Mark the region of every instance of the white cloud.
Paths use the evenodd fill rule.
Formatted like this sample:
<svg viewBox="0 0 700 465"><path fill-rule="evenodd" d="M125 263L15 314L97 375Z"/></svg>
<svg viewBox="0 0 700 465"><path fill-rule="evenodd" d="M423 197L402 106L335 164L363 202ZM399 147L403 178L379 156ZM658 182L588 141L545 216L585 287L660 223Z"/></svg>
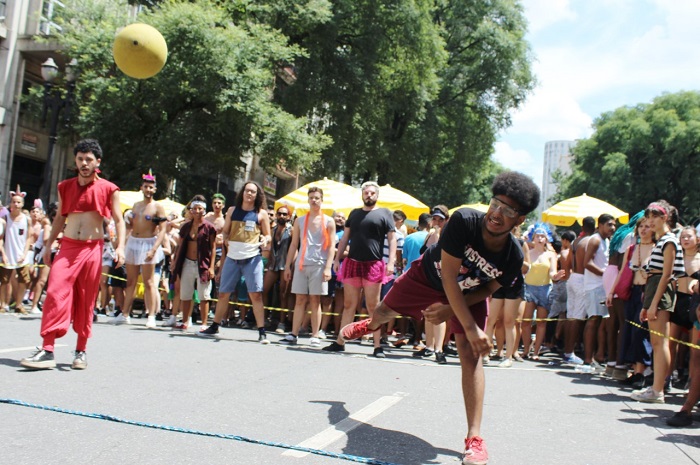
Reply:
<svg viewBox="0 0 700 465"><path fill-rule="evenodd" d="M542 170L541 163L536 162L534 158L527 149L515 149L507 142L501 141L495 143L495 152L493 156L494 160L498 162L508 169L521 172L531 176L536 183L541 187L542 175Z"/></svg>
<svg viewBox="0 0 700 465"><path fill-rule="evenodd" d="M590 135L591 131L592 118L581 109L577 101L570 95L560 89L543 87L536 90L521 109L513 114L513 126L507 133L514 134L526 134L540 136L547 140L560 139L572 140Z"/></svg>
<svg viewBox="0 0 700 465"><path fill-rule="evenodd" d="M529 25L528 29L532 32L537 32L547 27L552 24L565 20L576 20L576 13L570 7L569 0L528 0L524 3L525 11L525 15Z"/></svg>

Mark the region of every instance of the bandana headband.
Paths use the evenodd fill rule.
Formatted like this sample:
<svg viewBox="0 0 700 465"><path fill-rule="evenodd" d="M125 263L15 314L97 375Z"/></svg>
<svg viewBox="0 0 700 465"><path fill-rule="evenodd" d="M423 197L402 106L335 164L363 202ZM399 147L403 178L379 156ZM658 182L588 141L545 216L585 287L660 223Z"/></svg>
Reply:
<svg viewBox="0 0 700 465"><path fill-rule="evenodd" d="M192 209L196 206L200 206L204 209L206 209L206 203L201 201L194 201L190 203L190 207L188 208Z"/></svg>
<svg viewBox="0 0 700 465"><path fill-rule="evenodd" d="M666 210L661 204L654 202L647 207L647 210L652 210L661 212L664 216L667 216L668 214Z"/></svg>

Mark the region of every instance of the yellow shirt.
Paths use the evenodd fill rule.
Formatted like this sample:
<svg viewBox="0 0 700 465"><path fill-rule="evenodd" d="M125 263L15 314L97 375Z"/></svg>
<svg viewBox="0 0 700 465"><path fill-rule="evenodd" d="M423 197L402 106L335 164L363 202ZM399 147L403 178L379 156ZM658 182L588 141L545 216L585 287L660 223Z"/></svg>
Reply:
<svg viewBox="0 0 700 465"><path fill-rule="evenodd" d="M550 265L549 261L545 262L536 262L532 264L530 270L525 276L525 284L533 286L543 286L551 284L550 271Z"/></svg>

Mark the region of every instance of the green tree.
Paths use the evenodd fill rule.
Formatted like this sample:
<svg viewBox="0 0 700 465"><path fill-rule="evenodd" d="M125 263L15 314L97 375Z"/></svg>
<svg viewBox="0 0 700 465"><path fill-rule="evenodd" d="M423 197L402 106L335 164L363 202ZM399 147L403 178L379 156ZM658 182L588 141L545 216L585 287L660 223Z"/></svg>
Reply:
<svg viewBox="0 0 700 465"><path fill-rule="evenodd" d="M572 174L562 179L561 191L565 198L585 193L605 200L632 214L642 209L650 202L662 198L678 208L681 218L688 223L700 217L700 194L696 187L694 165L700 157L700 91L664 94L654 99L651 103L619 108L603 114L594 121L594 133L590 138L579 141L572 151L573 157Z"/></svg>
<svg viewBox="0 0 700 465"><path fill-rule="evenodd" d="M66 12L63 33L58 39L69 57L78 59L82 72L77 88L79 111L73 127L81 136L94 135L102 142L106 154L103 167L113 180L127 187L138 185L139 174L151 167L161 180L177 178L182 200L202 189L202 180L216 173L232 177L241 169L241 156L248 153L257 155L262 166L269 167L282 163L291 169L312 163L329 142L328 137L310 131L308 118L293 116L271 100L276 75L282 63L292 62L304 55L300 47L289 45L286 36L263 23L232 23L228 11L212 2L163 1L153 10L144 10L137 19L153 26L163 34L169 49L168 62L159 74L147 80L131 79L116 69L111 54L115 31L129 23L127 1L75 0Z"/></svg>
<svg viewBox="0 0 700 465"><path fill-rule="evenodd" d="M298 115L310 115L333 139L333 144L323 151L323 156L309 171L316 176L343 174L345 180L359 182L372 178L387 182L431 203L460 203L483 200L483 191L500 169L490 160L496 133L510 124L509 111L519 106L535 82L529 66L530 52L524 38L526 27L520 6L515 0L453 0L371 1L342 0L334 2L331 19L303 32L279 17L275 25L309 53L295 62L298 80L294 86L279 86L277 97L287 109Z"/></svg>

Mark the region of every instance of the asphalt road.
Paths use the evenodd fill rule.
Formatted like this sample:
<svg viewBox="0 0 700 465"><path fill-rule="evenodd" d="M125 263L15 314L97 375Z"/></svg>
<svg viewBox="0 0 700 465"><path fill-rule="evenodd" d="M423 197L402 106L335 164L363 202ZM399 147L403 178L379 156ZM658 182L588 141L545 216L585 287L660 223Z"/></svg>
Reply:
<svg viewBox="0 0 700 465"><path fill-rule="evenodd" d="M330 354L308 347L308 338L291 348L275 343L281 337L270 334L270 346L256 343L257 331L223 328L220 339L204 339L168 330L145 330L145 319L128 326L112 326L101 316L88 347L88 370L70 370L75 334L71 332L56 346L57 370L33 372L22 369L18 361L39 344L39 318L0 314L0 398L73 411L109 415L138 423L128 424L9 404L0 402L1 464L188 464L192 463L261 464L307 464L334 465L353 462L337 457L336 453L406 465L431 464L458 464L466 431L457 358L448 358L448 365L410 358L411 349L391 350L385 360L372 359L370 345L349 344L345 354ZM663 463L683 465L700 462L699 428L673 429L664 422L684 401L679 391L667 397L667 405L642 404L629 399L629 392L610 380L573 371L545 357L539 362L516 363L510 370L488 366L483 434L493 464L590 464ZM297 453L287 449L291 444L325 451L334 456ZM195 434L144 427L140 425L161 425L189 431ZM204 436L203 432L229 435L225 438Z"/></svg>

